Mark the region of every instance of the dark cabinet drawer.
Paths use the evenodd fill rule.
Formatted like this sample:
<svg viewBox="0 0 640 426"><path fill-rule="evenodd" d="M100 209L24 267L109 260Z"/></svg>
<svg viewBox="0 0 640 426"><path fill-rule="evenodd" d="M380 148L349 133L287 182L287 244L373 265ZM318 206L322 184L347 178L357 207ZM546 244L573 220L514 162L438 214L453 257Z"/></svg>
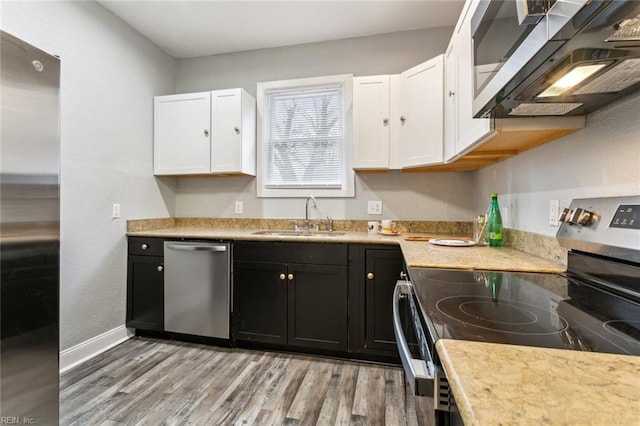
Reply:
<svg viewBox="0 0 640 426"><path fill-rule="evenodd" d="M348 265L348 247L346 244L324 243L313 243L303 242L299 243L285 242L238 242L234 244L234 260L240 261L259 262L276 262L305 264L328 265Z"/></svg>
<svg viewBox="0 0 640 426"><path fill-rule="evenodd" d="M131 255L154 256L164 256L164 238L142 237L128 237L128 254Z"/></svg>

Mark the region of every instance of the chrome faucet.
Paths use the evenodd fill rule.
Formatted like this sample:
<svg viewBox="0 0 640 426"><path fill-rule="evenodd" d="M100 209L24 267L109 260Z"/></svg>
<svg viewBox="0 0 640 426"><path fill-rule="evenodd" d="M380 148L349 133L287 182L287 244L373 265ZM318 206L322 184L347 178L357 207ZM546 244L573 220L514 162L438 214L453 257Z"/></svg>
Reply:
<svg viewBox="0 0 640 426"><path fill-rule="evenodd" d="M309 214L309 201L313 201L313 207L317 209L317 207L316 200L314 196L311 195L307 197L305 207L305 218L302 229L308 230L310 229Z"/></svg>

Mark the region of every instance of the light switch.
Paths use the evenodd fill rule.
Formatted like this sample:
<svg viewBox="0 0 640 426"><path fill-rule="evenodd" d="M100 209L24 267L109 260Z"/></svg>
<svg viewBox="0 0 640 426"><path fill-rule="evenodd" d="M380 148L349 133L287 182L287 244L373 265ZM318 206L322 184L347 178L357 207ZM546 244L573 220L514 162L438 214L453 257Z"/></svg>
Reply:
<svg viewBox="0 0 640 426"><path fill-rule="evenodd" d="M243 212L243 202L241 201L235 201L235 213L238 214L242 214Z"/></svg>
<svg viewBox="0 0 640 426"><path fill-rule="evenodd" d="M118 203L114 203L112 206L112 218L115 219L120 218L121 210L121 205Z"/></svg>

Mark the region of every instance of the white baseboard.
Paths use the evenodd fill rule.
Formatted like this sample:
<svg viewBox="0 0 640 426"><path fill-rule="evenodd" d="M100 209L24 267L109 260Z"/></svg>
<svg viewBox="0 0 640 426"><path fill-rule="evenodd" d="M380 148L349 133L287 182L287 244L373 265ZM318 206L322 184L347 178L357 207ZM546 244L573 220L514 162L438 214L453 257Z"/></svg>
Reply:
<svg viewBox="0 0 640 426"><path fill-rule="evenodd" d="M60 352L60 374L61 374L123 342L133 337L134 333L124 326L120 326L92 338L72 347Z"/></svg>

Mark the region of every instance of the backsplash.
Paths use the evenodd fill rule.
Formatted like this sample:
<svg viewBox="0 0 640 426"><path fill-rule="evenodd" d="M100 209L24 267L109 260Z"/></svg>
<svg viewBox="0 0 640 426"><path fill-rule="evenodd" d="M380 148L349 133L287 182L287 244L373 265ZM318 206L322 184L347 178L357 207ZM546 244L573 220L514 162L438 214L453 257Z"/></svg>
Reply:
<svg viewBox="0 0 640 426"><path fill-rule="evenodd" d="M554 236L550 236L529 232L513 229L505 229L505 245L521 251L559 263L567 266L567 256L568 250L560 246L558 241Z"/></svg>
<svg viewBox="0 0 640 426"><path fill-rule="evenodd" d="M286 230L293 229L293 225L290 219L267 219L257 218L249 219L227 218L175 218L127 220L127 232L133 232L174 227L197 228L257 229L274 230ZM472 236L472 222L440 221L396 221L397 229L401 232L421 233L439 235ZM334 219L332 228L337 231L367 231L367 220L346 220ZM324 225L320 228L324 230Z"/></svg>

